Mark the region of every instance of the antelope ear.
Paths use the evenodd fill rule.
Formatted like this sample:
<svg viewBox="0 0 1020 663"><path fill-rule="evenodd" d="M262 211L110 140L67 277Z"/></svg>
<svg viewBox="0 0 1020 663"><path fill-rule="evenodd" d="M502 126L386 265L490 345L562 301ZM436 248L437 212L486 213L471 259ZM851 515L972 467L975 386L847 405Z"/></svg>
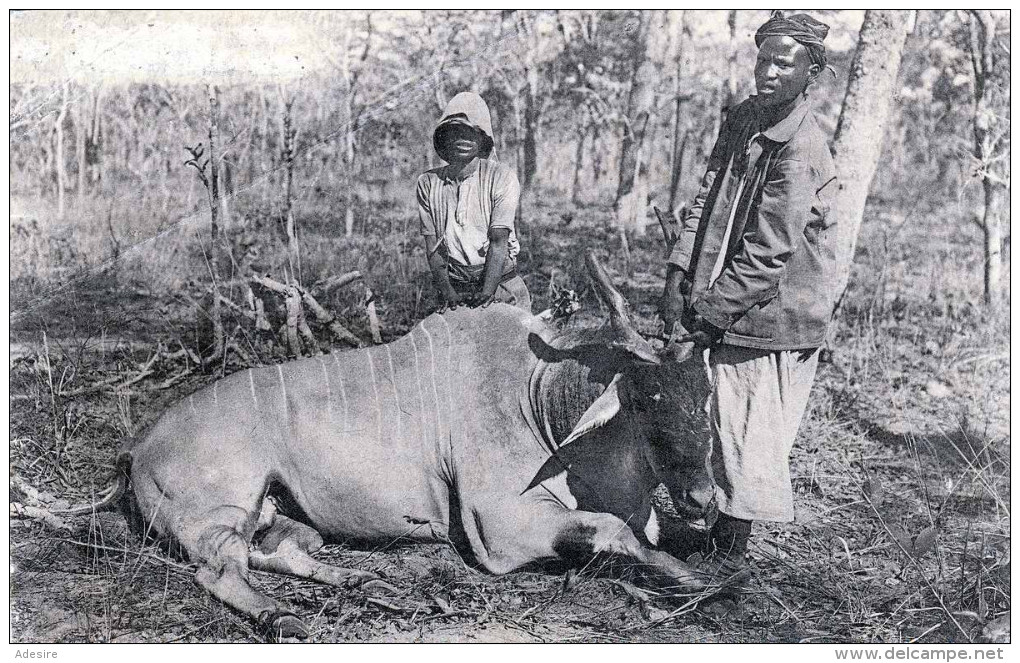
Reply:
<svg viewBox="0 0 1020 663"><path fill-rule="evenodd" d="M566 439L558 446L562 448L586 434L605 425L620 412L622 406L619 385L623 375L618 373L605 390L587 409Z"/></svg>

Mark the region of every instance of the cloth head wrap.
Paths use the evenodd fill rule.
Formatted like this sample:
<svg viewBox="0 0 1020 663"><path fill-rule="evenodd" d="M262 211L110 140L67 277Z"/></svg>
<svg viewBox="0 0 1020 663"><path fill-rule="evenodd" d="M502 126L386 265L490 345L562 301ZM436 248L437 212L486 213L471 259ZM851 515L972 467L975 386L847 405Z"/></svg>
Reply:
<svg viewBox="0 0 1020 663"><path fill-rule="evenodd" d="M755 43L759 48L767 37L780 36L789 36L807 48L812 63L823 69L827 67L826 51L823 42L829 31L830 27L806 14L797 14L787 17L780 11L774 11L770 19L759 28L755 35Z"/></svg>

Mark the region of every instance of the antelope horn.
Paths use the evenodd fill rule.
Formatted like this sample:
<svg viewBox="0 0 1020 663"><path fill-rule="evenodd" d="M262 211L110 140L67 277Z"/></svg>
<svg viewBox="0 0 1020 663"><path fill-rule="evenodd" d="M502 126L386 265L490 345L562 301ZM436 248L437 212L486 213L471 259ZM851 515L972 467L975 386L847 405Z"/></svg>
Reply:
<svg viewBox="0 0 1020 663"><path fill-rule="evenodd" d="M635 329L627 311L627 302L620 292L613 286L608 275L596 256L594 250L588 249L585 255L585 262L596 293L599 299L608 310L611 324L616 338L613 345L627 351L641 361L657 364L661 362L651 345L647 343Z"/></svg>

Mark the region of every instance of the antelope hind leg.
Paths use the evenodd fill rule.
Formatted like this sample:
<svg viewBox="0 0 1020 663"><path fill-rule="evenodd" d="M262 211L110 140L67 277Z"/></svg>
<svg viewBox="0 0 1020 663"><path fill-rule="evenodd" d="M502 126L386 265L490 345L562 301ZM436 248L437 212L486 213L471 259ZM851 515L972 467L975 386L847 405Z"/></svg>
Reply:
<svg viewBox="0 0 1020 663"><path fill-rule="evenodd" d="M283 604L268 597L255 590L249 583L249 563L248 538L243 534L245 518L231 512L243 512L241 508L215 509L212 521L206 523L200 534L195 540L189 541L182 536L182 542L192 558L202 560L195 577L197 583L223 602L254 619L269 638L274 640L303 639L307 637L308 631L303 622Z"/></svg>

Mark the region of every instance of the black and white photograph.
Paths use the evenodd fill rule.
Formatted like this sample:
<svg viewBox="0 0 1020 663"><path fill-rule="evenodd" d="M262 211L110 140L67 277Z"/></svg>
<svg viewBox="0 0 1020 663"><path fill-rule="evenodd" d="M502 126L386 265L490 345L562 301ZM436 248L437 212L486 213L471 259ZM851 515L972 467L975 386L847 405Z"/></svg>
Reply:
<svg viewBox="0 0 1020 663"><path fill-rule="evenodd" d="M1009 9L532 9L186 10L9 10L9 659L141 654L173 644L342 644L313 652L333 658L355 643L453 645L424 650L478 655L464 644L673 644L725 660L782 651L784 660L1008 660L1011 649L1010 255L1011 15Z"/></svg>

